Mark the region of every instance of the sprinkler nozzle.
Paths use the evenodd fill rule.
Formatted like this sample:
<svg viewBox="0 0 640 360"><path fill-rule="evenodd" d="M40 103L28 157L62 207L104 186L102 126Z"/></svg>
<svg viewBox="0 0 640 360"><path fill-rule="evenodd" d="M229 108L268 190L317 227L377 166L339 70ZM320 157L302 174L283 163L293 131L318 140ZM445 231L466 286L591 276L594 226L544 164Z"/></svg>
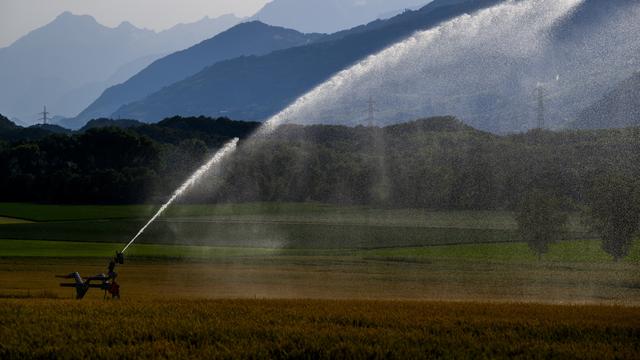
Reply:
<svg viewBox="0 0 640 360"><path fill-rule="evenodd" d="M116 256L115 259L116 263L120 264L124 264L124 254L121 252L116 252Z"/></svg>

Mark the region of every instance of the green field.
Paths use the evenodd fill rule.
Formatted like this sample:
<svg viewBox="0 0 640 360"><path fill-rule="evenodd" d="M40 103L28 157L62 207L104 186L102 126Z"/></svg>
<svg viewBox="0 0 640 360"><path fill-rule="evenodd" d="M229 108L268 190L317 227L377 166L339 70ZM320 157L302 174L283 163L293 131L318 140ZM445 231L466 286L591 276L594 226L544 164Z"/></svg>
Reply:
<svg viewBox="0 0 640 360"><path fill-rule="evenodd" d="M66 281L53 276L78 272L84 276L105 273L109 259L128 241L153 211L152 206L91 207L0 204L3 221L0 225L0 359L39 358L529 358L634 359L640 350L640 242L635 243L629 256L617 263L601 250L600 241L587 237L576 216L572 220L572 238L552 245L549 253L539 260L525 243L518 242L513 215L507 212L437 212L334 207L316 204L255 204L212 206L177 206L151 227L149 232L127 251L124 264L117 267L122 301L105 300L105 293L93 288L82 301L73 300L76 290L59 286Z"/></svg>
<svg viewBox="0 0 640 360"><path fill-rule="evenodd" d="M340 207L318 204L273 204L257 203L234 205L180 205L171 209L139 239L139 243L155 244L202 245L221 247L248 247L282 249L363 249L427 246L453 244L476 244L518 242L513 214L506 212L433 212L418 210L397 210L350 207ZM0 204L0 215L5 217L27 219L35 222L0 225L0 239L47 240L57 241L126 243L146 221L154 208L147 206L57 206L22 204ZM572 232L569 238L582 239L589 236L579 224L579 219L574 215L571 224Z"/></svg>
<svg viewBox="0 0 640 360"><path fill-rule="evenodd" d="M0 216L15 218L33 221L62 221L85 220L108 219L122 219L148 217L156 206L140 205L135 205L127 206L123 205L111 206L57 205L47 205L23 203L0 203Z"/></svg>
<svg viewBox="0 0 640 360"><path fill-rule="evenodd" d="M315 203L245 203L239 204L204 205L174 205L165 212L164 218L175 218L214 217L225 219L241 218L258 220L268 218L273 220L354 223L373 223L393 225L418 225L432 227L502 229L514 229L516 225L511 213L496 211L465 211L435 212L422 210L392 209L379 209L360 207L344 207ZM0 216L36 221L63 221L119 219L147 219L158 209L159 205L127 205L105 206L63 205L50 205L19 203L0 203Z"/></svg>
<svg viewBox="0 0 640 360"><path fill-rule="evenodd" d="M278 298L457 300L614 303L640 304L640 244L636 243L628 257L616 264L601 250L599 240L585 238L576 215L572 219L573 238L552 245L550 253L539 260L525 244L518 241L512 214L507 212L437 212L332 206L317 204L243 204L215 206L181 205L173 208L126 252L126 265L121 268L122 284L129 298L167 297L167 291L177 298L245 298L254 296ZM145 221L153 209L145 206L100 207L0 204L0 214L6 218L23 218L33 222L0 224L0 297L23 296L40 292L68 298L69 292L59 288L52 275L79 271L84 275L104 272L107 259L123 247ZM101 293L92 293L91 297L100 298Z"/></svg>
<svg viewBox="0 0 640 360"><path fill-rule="evenodd" d="M423 247L371 249L342 249L326 250L229 247L195 246L152 244L138 244L129 249L128 256L144 258L208 260L217 258L271 256L319 256L369 258L377 258L392 261L423 261L448 259L458 261L475 261L529 263L538 262L538 258L522 243L502 243L500 244L472 244L429 246ZM46 257L69 258L103 258L111 256L116 250L121 250L124 245L115 243L89 243L31 240L0 240L0 254L4 257ZM603 263L610 262L611 258L600 247L599 240L576 240L552 244L550 252L542 258L547 262L594 262ZM640 263L640 242L636 242L630 254L623 262Z"/></svg>
<svg viewBox="0 0 640 360"><path fill-rule="evenodd" d="M4 217L0 217L0 225L13 224L21 224L28 223L31 221L21 219Z"/></svg>

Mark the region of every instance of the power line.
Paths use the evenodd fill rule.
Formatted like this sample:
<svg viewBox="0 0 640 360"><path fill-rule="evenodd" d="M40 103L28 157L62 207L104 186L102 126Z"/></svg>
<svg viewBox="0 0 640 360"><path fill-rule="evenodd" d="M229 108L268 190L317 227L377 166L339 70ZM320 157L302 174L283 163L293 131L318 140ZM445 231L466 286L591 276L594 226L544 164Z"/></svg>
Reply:
<svg viewBox="0 0 640 360"><path fill-rule="evenodd" d="M39 114L43 116L38 120L42 120L44 125L47 125L48 121L48 117L49 113L47 110L46 106L45 104L43 112L39 113Z"/></svg>
<svg viewBox="0 0 640 360"><path fill-rule="evenodd" d="M372 96L370 96L368 102L367 101L368 107L368 119L367 119L369 128L374 126L375 114L376 109L375 107L375 103Z"/></svg>
<svg viewBox="0 0 640 360"><path fill-rule="evenodd" d="M545 90L542 85L538 85L536 90L537 104L537 124L539 129L545 129L545 102L544 104L545 98Z"/></svg>

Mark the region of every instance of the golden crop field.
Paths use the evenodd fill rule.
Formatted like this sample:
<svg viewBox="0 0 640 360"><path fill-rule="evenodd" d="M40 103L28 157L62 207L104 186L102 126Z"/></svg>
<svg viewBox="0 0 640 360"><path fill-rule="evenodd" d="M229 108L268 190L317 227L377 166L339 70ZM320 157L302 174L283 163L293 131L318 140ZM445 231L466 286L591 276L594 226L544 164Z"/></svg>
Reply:
<svg viewBox="0 0 640 360"><path fill-rule="evenodd" d="M351 358L534 358L637 359L640 352L640 308L601 306L569 306L525 304L495 304L436 302L293 300L157 300L106 302L102 301L40 300L0 300L0 358L120 358Z"/></svg>
<svg viewBox="0 0 640 360"><path fill-rule="evenodd" d="M443 260L413 261L399 261L395 259L327 256L255 256L251 257L234 257L201 261L146 259L128 259L127 263L118 269L123 299L130 300L177 299L214 299L261 298L265 299L390 300L510 302L532 302L558 304L594 304L640 306L640 287L638 265L629 263L521 263ZM38 296L42 291L63 299L71 299L74 295L73 289L59 287L60 280L53 276L77 271L85 277L106 271L106 262L101 259L51 258L0 258L0 297ZM86 299L103 299L103 292L91 290Z"/></svg>
<svg viewBox="0 0 640 360"><path fill-rule="evenodd" d="M84 274L92 274L102 269L92 259L0 259L0 358L306 358L550 358L635 359L640 351L640 308L638 302L636 265L620 264L596 265L506 264L454 266L445 262L420 264L314 257L259 258L232 261L178 262L155 260L132 260L120 269L123 297L121 301L102 300L102 292L92 290L84 301L71 300L73 290L60 288L53 274L77 270Z"/></svg>

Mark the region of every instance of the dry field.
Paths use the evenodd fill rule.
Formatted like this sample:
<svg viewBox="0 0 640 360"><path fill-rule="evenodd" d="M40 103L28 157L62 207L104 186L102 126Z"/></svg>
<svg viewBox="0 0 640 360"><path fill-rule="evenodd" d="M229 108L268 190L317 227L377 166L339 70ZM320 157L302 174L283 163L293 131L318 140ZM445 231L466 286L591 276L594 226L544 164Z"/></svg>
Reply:
<svg viewBox="0 0 640 360"><path fill-rule="evenodd" d="M23 300L0 300L0 358L118 358L328 358L568 358L591 359L637 359L640 349L640 309L631 307L542 305L536 304L499 304L392 301L268 300L156 300L109 302L35 299Z"/></svg>
<svg viewBox="0 0 640 360"><path fill-rule="evenodd" d="M101 259L47 258L0 258L0 359L43 358L67 359L90 358L283 358L331 359L336 358L536 358L637 359L640 352L640 290L637 264L626 263L525 263L445 260L401 261L397 259L325 256L254 256L200 261L129 258L126 264L119 268L123 297L121 301L102 300L102 292L94 291L83 301L71 300L73 290L60 288L53 275L77 271L87 275L105 271Z"/></svg>
<svg viewBox="0 0 640 360"><path fill-rule="evenodd" d="M476 231L473 215L448 215L433 219L434 231L415 233L432 245L416 247L406 245L389 247L361 246L359 230L354 233L334 225L341 246L333 248L330 240L317 250L304 246L288 248L176 246L165 244L137 244L127 256L126 263L119 267L122 301L103 300L103 292L91 290L84 301L72 300L74 290L60 288L53 275L77 271L86 276L105 272L108 259L122 244L105 242L73 242L71 237L89 241L82 231L101 234L96 224L103 224L107 236L111 238L114 222L100 219L79 227L75 222L3 224L0 230L15 229L23 240L0 240L0 359L29 358L311 358L548 358L637 359L640 352L640 244L636 244L629 258L614 264L592 239L557 243L543 261L538 261L522 243L461 241L465 245L441 246L427 235L437 235L439 231L456 238L469 229ZM64 235L65 242L32 240L26 235L33 229L51 236ZM509 230L508 216L493 215L496 231ZM390 230L371 228L383 238L392 229L402 241L406 234L389 225ZM296 231L300 219L278 219L271 217L269 221L284 221ZM74 231L53 231L57 225L72 226ZM112 208L114 219L124 209ZM363 219L358 211L352 223Z"/></svg>
<svg viewBox="0 0 640 360"><path fill-rule="evenodd" d="M637 265L625 263L504 263L498 262L441 260L415 261L399 261L395 259L330 256L254 256L192 261L131 259L119 269L123 298L133 300L177 298L182 299L226 299L230 298L269 299L337 299L390 300L535 302L553 304L598 304L640 306L640 273ZM37 296L42 293L65 299L73 297L73 290L60 288L53 274L67 274L75 270L86 276L106 272L106 259L0 258L0 297L14 297ZM103 295L100 291L93 291L87 296L92 299L102 299Z"/></svg>

